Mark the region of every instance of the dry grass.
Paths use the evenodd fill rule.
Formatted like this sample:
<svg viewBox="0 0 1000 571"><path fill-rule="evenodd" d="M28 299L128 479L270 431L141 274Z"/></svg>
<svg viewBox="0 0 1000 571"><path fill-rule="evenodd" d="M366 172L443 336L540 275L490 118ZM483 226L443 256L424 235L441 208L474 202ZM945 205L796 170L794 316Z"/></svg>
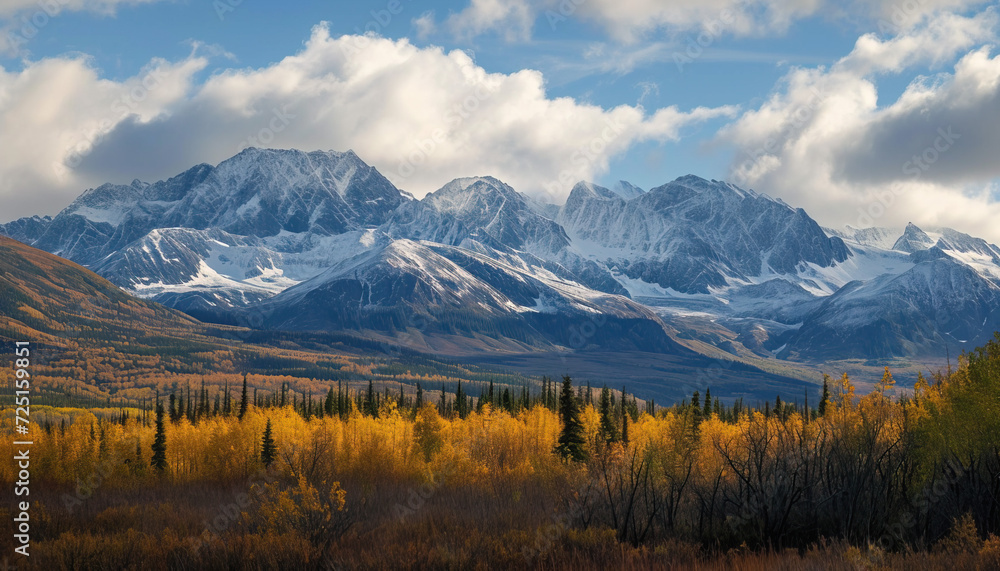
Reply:
<svg viewBox="0 0 1000 571"><path fill-rule="evenodd" d="M959 522L952 535L928 552L889 553L827 541L804 550L756 552L744 548L714 553L692 543L671 539L637 547L617 542L613 529L554 526L560 507L551 500L551 492L527 480L489 489L471 486L437 488L416 510L401 513L397 506L408 502L416 482L345 481L355 525L323 554L297 530L262 529L255 513L264 502L254 502L217 537L194 549L192 540L223 510L222 505L242 491L238 485L159 485L140 490L110 490L96 495L70 513L59 503L60 491L46 490L36 500L31 561L11 560L21 569L67 570L256 569L571 569L575 571L604 569L735 570L889 570L946 569L950 571L1000 569L1000 539L993 537L984 542L969 532L967 522ZM0 545L9 554L13 546L8 535Z"/></svg>

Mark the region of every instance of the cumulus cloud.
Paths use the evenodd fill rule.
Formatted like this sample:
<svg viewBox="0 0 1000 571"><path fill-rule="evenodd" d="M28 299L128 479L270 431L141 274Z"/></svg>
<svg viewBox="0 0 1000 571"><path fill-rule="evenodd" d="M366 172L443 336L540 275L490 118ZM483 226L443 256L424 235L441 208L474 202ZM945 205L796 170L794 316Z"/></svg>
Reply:
<svg viewBox="0 0 1000 571"><path fill-rule="evenodd" d="M679 110L673 106L648 112L641 107L624 105L610 109L547 95L543 75L530 69L508 74L488 73L464 52L417 48L405 40L395 41L368 36L330 37L327 27L317 26L302 51L264 68L224 70L193 86L190 77L208 63L197 55L176 63L156 62L150 67L164 75L157 87L146 90L141 101L123 105L120 100L141 87L147 73L121 83L101 79L84 59L53 59L30 64L21 72L0 75L0 136L10 139L2 146L17 151L0 157L3 203L15 206L4 217L51 211L69 201L53 200L53 193L67 199L85 186L108 181L153 180L170 176L201 162L217 163L250 146L353 150L404 189L420 196L457 177L484 174L495 175L523 191L559 201L576 181L606 172L609 160L638 142L677 140L685 126L719 116L735 116L735 108ZM14 197L28 189L35 198L19 207Z"/></svg>
<svg viewBox="0 0 1000 571"><path fill-rule="evenodd" d="M747 111L720 132L718 138L738 149L730 177L738 183L766 190L805 208L829 225L902 225L909 221L930 226L949 225L1000 241L1000 233L994 221L1000 217L1000 205L992 197L994 179L1000 175L992 150L1000 146L1000 62L984 44L994 40L998 15L991 9L968 18L944 13L886 41L872 34L859 38L853 51L829 68L792 69L764 105ZM948 69L915 79L895 101L879 102L878 80L915 67L935 70L958 57L959 61Z"/></svg>
<svg viewBox="0 0 1000 571"><path fill-rule="evenodd" d="M151 121L185 98L191 88L194 74L206 66L207 60L194 54L175 64L157 59L134 77L118 82L103 80L85 58L65 58L47 59L32 63L20 72L9 72L0 67L0 148L4 149L0 164L0 200L5 206L4 217L52 211L54 206L65 204L81 191L81 181L71 168L115 127L126 120L141 124Z"/></svg>

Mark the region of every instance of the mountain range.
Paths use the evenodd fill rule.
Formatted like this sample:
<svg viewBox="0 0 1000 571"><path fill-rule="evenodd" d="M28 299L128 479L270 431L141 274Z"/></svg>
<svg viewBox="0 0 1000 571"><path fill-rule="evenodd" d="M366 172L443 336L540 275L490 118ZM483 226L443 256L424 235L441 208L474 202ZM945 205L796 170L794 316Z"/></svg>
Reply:
<svg viewBox="0 0 1000 571"><path fill-rule="evenodd" d="M216 166L201 164L163 182L103 185L86 191L55 217L30 217L0 225L0 233L78 263L125 290L203 320L280 330L347 330L425 350L465 355L549 351L629 351L674 354L709 345L737 356L811 363L828 360L938 357L982 344L1000 327L1000 247L948 228L823 228L804 211L750 189L689 175L647 191L623 181L608 189L586 181L576 185L563 205L544 204L489 176L457 179L417 201L352 152L248 149Z"/></svg>

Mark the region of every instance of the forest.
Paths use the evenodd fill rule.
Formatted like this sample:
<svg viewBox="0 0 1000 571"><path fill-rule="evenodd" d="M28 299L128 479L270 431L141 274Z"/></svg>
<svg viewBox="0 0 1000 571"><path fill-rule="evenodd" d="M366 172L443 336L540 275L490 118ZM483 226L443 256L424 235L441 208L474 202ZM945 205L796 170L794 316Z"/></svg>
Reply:
<svg viewBox="0 0 1000 571"><path fill-rule="evenodd" d="M818 403L723 403L706 392L666 408L611 388L544 378L539 391L526 385L416 383L416 390L330 381L302 395L283 382L261 387L252 375L236 376L223 384L159 391L147 406L33 407L32 554L28 569L147 569L584 568L814 569L1000 568L1000 333L988 345L962 356L956 369L920 378L912 388L897 386L888 367L874 391L860 396L848 375L825 379ZM16 479L13 462L0 463L0 477L6 486ZM10 407L0 413L6 430L14 433ZM0 444L0 455L16 454L9 439ZM2 517L12 520L11 506L4 504ZM12 554L12 537L0 540Z"/></svg>

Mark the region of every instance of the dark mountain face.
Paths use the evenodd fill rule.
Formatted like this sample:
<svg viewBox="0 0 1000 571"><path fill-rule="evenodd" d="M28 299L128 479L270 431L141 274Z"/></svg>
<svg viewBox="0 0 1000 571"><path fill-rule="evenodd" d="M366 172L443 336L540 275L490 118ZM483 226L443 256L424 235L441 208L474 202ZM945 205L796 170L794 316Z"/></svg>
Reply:
<svg viewBox="0 0 1000 571"><path fill-rule="evenodd" d="M38 238L47 228L53 219L49 216L42 217L38 216L33 216L16 220L6 224L0 224L0 233L8 237L26 244L35 242Z"/></svg>

